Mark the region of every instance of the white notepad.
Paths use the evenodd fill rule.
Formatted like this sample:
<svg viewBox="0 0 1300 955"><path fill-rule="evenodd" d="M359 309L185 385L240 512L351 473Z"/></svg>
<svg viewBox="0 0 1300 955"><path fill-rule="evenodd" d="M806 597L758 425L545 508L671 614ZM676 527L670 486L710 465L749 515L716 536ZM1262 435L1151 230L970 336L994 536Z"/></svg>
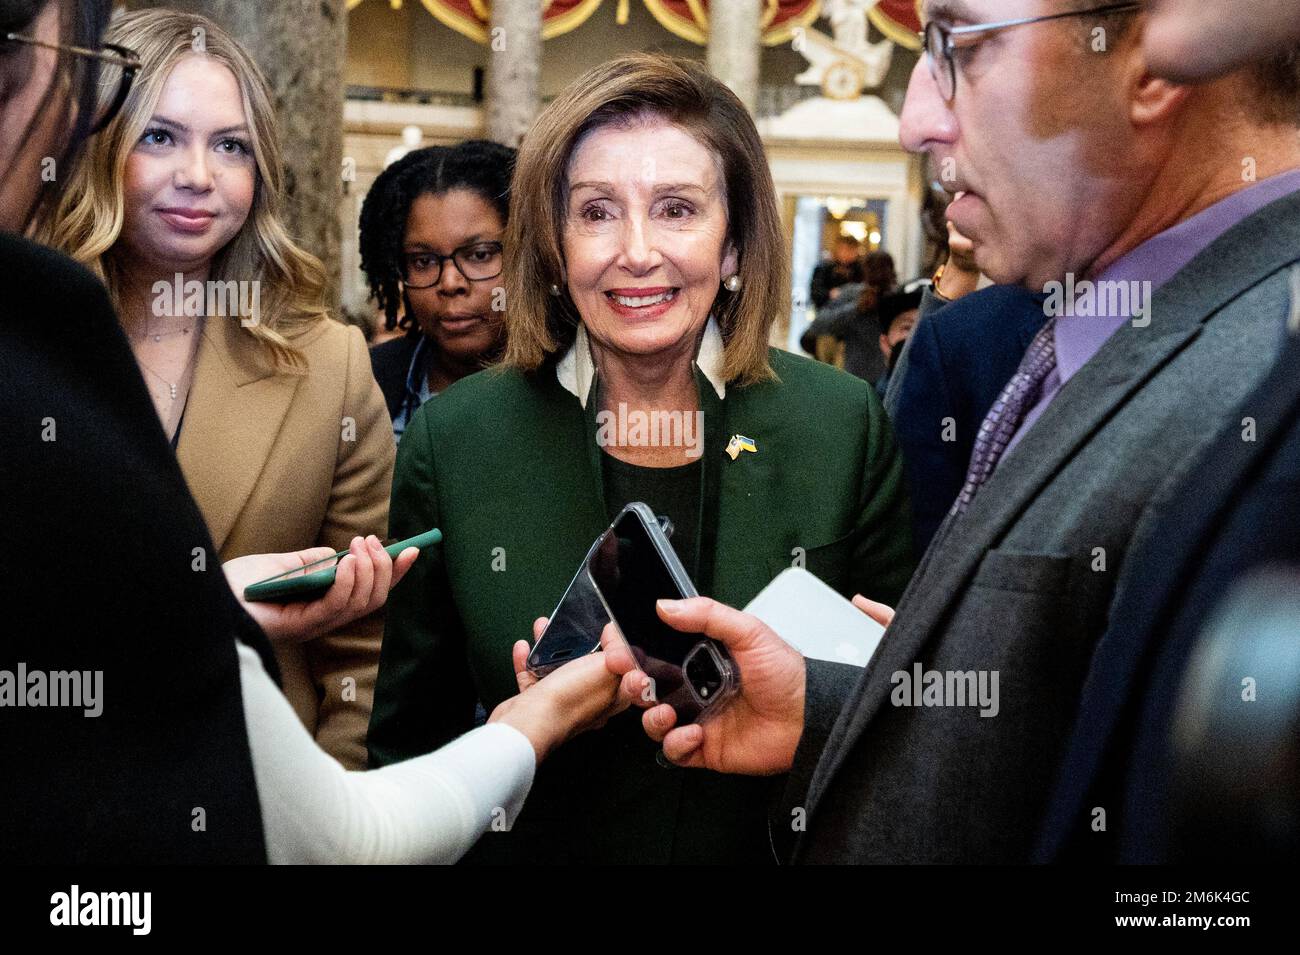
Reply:
<svg viewBox="0 0 1300 955"><path fill-rule="evenodd" d="M800 568L788 568L772 580L744 609L760 619L806 657L864 667L875 651L884 632L882 627L810 572Z"/></svg>

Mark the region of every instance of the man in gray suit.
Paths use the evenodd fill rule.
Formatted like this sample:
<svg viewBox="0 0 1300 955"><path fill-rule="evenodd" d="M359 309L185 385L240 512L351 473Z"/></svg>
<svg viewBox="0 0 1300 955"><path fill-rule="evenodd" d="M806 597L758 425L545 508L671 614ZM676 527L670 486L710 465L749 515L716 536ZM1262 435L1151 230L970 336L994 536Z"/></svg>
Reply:
<svg viewBox="0 0 1300 955"><path fill-rule="evenodd" d="M1012 862L1027 861L1073 719L1094 645L1106 627L1119 574L1142 574L1125 559L1156 517L1160 491L1178 479L1272 364L1288 303L1288 271L1300 257L1300 84L1294 56L1192 88L1151 77L1141 48L1142 15L1133 8L1096 15L1067 0L935 0L927 3L928 51L913 73L902 118L904 146L929 154L950 189L965 192L950 213L956 227L975 242L976 263L991 279L1046 293L1049 319L985 423L963 492L896 610L862 602L889 630L865 672L805 660L757 619L705 598L660 604L661 617L681 632L709 634L728 646L741 672L741 694L703 724L676 727L673 709L659 704L642 714L646 730L679 765L750 774L790 773L785 802L773 815L773 840L803 862Z"/></svg>

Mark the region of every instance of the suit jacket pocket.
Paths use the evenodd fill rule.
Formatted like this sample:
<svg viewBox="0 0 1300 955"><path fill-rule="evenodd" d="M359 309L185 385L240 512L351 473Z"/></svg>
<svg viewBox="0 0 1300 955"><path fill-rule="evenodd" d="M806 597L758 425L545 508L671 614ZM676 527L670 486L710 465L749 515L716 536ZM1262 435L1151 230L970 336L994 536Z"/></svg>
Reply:
<svg viewBox="0 0 1300 955"><path fill-rule="evenodd" d="M1069 590L1073 558L1067 555L993 549L986 554L973 580L973 586L1023 593L1035 593L1064 596Z"/></svg>
<svg viewBox="0 0 1300 955"><path fill-rule="evenodd" d="M1032 700L1045 726L1054 726L1053 733L1068 723L1096 633L1096 606L1086 587L1087 566L1078 558L1058 554L992 550L986 556L958 610L964 632L971 632L978 655L988 668L1002 670L1003 690L1008 699ZM1014 704L1009 702L1003 713L1009 723Z"/></svg>

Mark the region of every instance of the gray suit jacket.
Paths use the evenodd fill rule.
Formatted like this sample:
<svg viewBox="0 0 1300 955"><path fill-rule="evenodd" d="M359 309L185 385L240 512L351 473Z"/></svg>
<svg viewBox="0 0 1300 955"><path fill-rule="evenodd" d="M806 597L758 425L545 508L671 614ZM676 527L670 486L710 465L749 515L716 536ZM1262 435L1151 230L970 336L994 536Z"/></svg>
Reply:
<svg viewBox="0 0 1300 955"><path fill-rule="evenodd" d="M1020 862L1028 859L1073 720L1094 645L1106 627L1117 578L1124 567L1136 530L1151 519L1151 501L1166 483L1177 480L1265 374L1278 350L1280 324L1288 303L1287 268L1300 258L1300 193L1269 205L1228 232L1155 294L1149 327L1123 326L1069 382L977 496L966 516L946 521L905 593L886 637L864 673L810 662L805 727L785 801L771 822L778 850L794 836L795 862ZM893 673L923 670L998 673L998 714L983 718L977 706L895 706Z"/></svg>

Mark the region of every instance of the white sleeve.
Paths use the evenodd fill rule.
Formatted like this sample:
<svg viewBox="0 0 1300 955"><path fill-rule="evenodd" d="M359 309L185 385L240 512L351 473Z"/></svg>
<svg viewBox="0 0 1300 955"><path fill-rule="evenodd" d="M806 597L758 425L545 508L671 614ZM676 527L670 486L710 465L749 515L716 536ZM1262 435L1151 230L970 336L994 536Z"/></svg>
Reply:
<svg viewBox="0 0 1300 955"><path fill-rule="evenodd" d="M318 747L265 670L255 650L237 642L245 719L269 863L450 863L459 859L490 826L508 828L516 817L531 786L536 763L534 750L524 734L498 722L477 728L434 752L380 769L363 772L348 771Z"/></svg>

